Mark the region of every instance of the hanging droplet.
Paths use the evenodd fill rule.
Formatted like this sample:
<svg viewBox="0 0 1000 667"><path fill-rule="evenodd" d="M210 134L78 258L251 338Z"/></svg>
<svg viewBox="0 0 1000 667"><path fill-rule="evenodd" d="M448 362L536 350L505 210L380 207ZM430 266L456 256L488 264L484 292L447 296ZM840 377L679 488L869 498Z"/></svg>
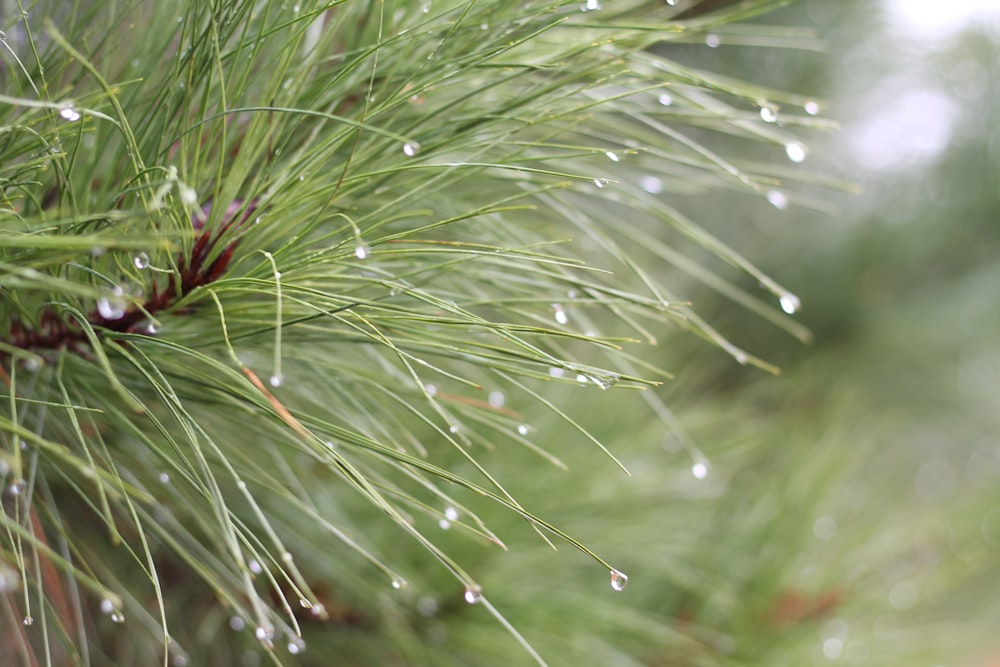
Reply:
<svg viewBox="0 0 1000 667"><path fill-rule="evenodd" d="M563 377L565 374L565 369L558 367L549 367L549 373L550 377L559 378Z"/></svg>
<svg viewBox="0 0 1000 667"><path fill-rule="evenodd" d="M568 322L568 316L566 312L561 304L552 304L554 312L554 318L557 323L561 325L566 325Z"/></svg>
<svg viewBox="0 0 1000 667"><path fill-rule="evenodd" d="M785 145L785 150L788 157L792 162L799 163L803 162L807 155L807 150L804 144L797 141L793 141Z"/></svg>
<svg viewBox="0 0 1000 667"><path fill-rule="evenodd" d="M505 396L503 392L499 391L492 391L488 396L488 403L491 407L495 408L499 408L503 406L505 402Z"/></svg>
<svg viewBox="0 0 1000 667"><path fill-rule="evenodd" d="M406 586L406 581L398 579L393 579L391 584L394 589L399 590Z"/></svg>
<svg viewBox="0 0 1000 667"><path fill-rule="evenodd" d="M456 521L459 516L458 510L452 506L448 506L444 512L446 518L451 521Z"/></svg>
<svg viewBox="0 0 1000 667"><path fill-rule="evenodd" d="M370 254L370 247L366 244L360 241L356 246L354 252L357 259L362 260L366 259Z"/></svg>
<svg viewBox="0 0 1000 667"><path fill-rule="evenodd" d="M801 303L799 299L796 295L786 292L780 295L779 300L780 305L783 311L788 314L795 314L801 307Z"/></svg>
<svg viewBox="0 0 1000 667"><path fill-rule="evenodd" d="M471 586L467 586L464 593L464 599L469 604L477 604L482 598L481 587L477 585L473 585Z"/></svg>
<svg viewBox="0 0 1000 667"><path fill-rule="evenodd" d="M232 630L237 632L242 631L245 627L245 621L241 616L233 615L229 621L229 625Z"/></svg>
<svg viewBox="0 0 1000 667"><path fill-rule="evenodd" d="M604 188L608 181L605 179L596 178L592 181L597 188L602 189Z"/></svg>
<svg viewBox="0 0 1000 667"><path fill-rule="evenodd" d="M60 116L67 121L74 122L80 120L81 114L77 111L76 111L72 102L67 102L60 110Z"/></svg>
<svg viewBox="0 0 1000 667"><path fill-rule="evenodd" d="M158 477L160 482L164 484L168 484L170 482L170 478L168 473L166 472L161 472Z"/></svg>
<svg viewBox="0 0 1000 667"><path fill-rule="evenodd" d="M701 461L694 463L691 470L694 477L698 479L704 479L707 475L708 471L708 467L706 463Z"/></svg>
<svg viewBox="0 0 1000 667"><path fill-rule="evenodd" d="M612 569L610 573L611 586L614 591L623 591L626 587L628 583L628 576L622 572Z"/></svg>
<svg viewBox="0 0 1000 667"><path fill-rule="evenodd" d="M117 624L125 623L125 616L120 610L116 610L111 613L110 617L113 622Z"/></svg>
<svg viewBox="0 0 1000 667"><path fill-rule="evenodd" d="M609 390L617 384L620 378L616 375L610 375L608 376L591 376L590 380L599 386L603 390Z"/></svg>
<svg viewBox="0 0 1000 667"><path fill-rule="evenodd" d="M310 611L311 615L315 617L322 618L327 618L327 613L325 607L322 603L317 603L312 604Z"/></svg>
<svg viewBox="0 0 1000 667"><path fill-rule="evenodd" d="M23 618L23 625L27 626L31 626L34 622L33 616L27 615Z"/></svg>
<svg viewBox="0 0 1000 667"><path fill-rule="evenodd" d="M608 152L604 152L607 158L614 162L618 162L620 161L620 157L617 153L610 151L606 151Z"/></svg>
<svg viewBox="0 0 1000 667"><path fill-rule="evenodd" d="M659 104L665 106L671 106L673 101L671 94L664 93L659 95L658 100Z"/></svg>
<svg viewBox="0 0 1000 667"><path fill-rule="evenodd" d="M289 641L287 648L291 654L296 655L302 653L305 649L305 642L301 639L296 637Z"/></svg>
<svg viewBox="0 0 1000 667"><path fill-rule="evenodd" d="M717 34L711 33L706 36L705 42L708 47L713 48L718 47L721 43L721 39Z"/></svg>
<svg viewBox="0 0 1000 667"><path fill-rule="evenodd" d="M152 322L148 322L145 328L145 333L149 335L154 335L158 333L159 329L156 323Z"/></svg>
<svg viewBox="0 0 1000 667"><path fill-rule="evenodd" d="M262 567L259 562L255 559L251 559L248 563L248 568L252 574L258 575L262 573Z"/></svg>
<svg viewBox="0 0 1000 667"><path fill-rule="evenodd" d="M769 123L775 123L778 118L778 113L776 108L768 104L765 103L761 105L760 112L760 116L763 121Z"/></svg>
<svg viewBox="0 0 1000 667"><path fill-rule="evenodd" d="M517 427L517 431L519 435L523 436L527 436L529 432L529 427L525 424L519 424Z"/></svg>
<svg viewBox="0 0 1000 667"><path fill-rule="evenodd" d="M277 373L270 376L269 382L271 386L276 388L281 386L283 384L284 378L283 374Z"/></svg>
<svg viewBox="0 0 1000 667"><path fill-rule="evenodd" d="M403 148L402 149L405 155L409 157L412 157L418 152L419 148L417 144L408 142L403 144Z"/></svg>
<svg viewBox="0 0 1000 667"><path fill-rule="evenodd" d="M446 519L443 518L438 521L439 528L443 530L449 530L451 526L451 523Z"/></svg>
<svg viewBox="0 0 1000 667"><path fill-rule="evenodd" d="M788 199L786 194L779 190L771 190L766 193L766 200L776 208L780 210L785 210L788 206Z"/></svg>
<svg viewBox="0 0 1000 667"><path fill-rule="evenodd" d="M666 0L666 4L670 6L676 6L678 2L678 0Z"/></svg>
<svg viewBox="0 0 1000 667"><path fill-rule="evenodd" d="M457 434L460 429L459 425L455 424L453 424L449 426L449 432L453 434Z"/></svg>
<svg viewBox="0 0 1000 667"><path fill-rule="evenodd" d="M150 260L148 254L145 252L139 252L133 259L133 264L135 268L141 270L146 269L149 265Z"/></svg>
<svg viewBox="0 0 1000 667"><path fill-rule="evenodd" d="M26 483L24 479L16 479L8 485L6 490L7 494L12 496L16 496L20 495L24 488Z"/></svg>
<svg viewBox="0 0 1000 667"><path fill-rule="evenodd" d="M599 0L586 0L582 11L597 11L603 8Z"/></svg>
<svg viewBox="0 0 1000 667"><path fill-rule="evenodd" d="M809 100L804 105L804 109L807 114L812 115L817 115L820 110L820 106L817 102Z"/></svg>

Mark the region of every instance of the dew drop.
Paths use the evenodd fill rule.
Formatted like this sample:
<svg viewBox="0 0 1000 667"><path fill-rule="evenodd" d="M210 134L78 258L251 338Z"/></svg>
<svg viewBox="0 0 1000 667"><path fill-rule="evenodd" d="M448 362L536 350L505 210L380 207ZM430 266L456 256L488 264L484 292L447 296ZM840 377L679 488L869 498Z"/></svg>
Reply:
<svg viewBox="0 0 1000 667"><path fill-rule="evenodd" d="M565 374L565 369L558 367L549 367L549 373L550 377L557 378L562 378Z"/></svg>
<svg viewBox="0 0 1000 667"><path fill-rule="evenodd" d="M615 375L610 375L608 376L593 376L589 379L596 384L603 390L609 390L617 384L620 378Z"/></svg>
<svg viewBox="0 0 1000 667"><path fill-rule="evenodd" d="M125 301L117 296L111 298L105 297L100 297L97 302L97 307L98 313L104 320L117 320L122 318L125 314L125 309L126 305ZM116 296L122 293L121 288L115 288Z"/></svg>
<svg viewBox="0 0 1000 667"><path fill-rule="evenodd" d="M607 183L607 180L598 178L597 178L593 180L594 185L599 189L603 189Z"/></svg>
<svg viewBox="0 0 1000 667"><path fill-rule="evenodd" d="M33 617L29 615L28 615L23 618L23 623L25 626L29 626L33 625L34 621Z"/></svg>
<svg viewBox="0 0 1000 667"><path fill-rule="evenodd" d="M441 518L438 522L439 527L443 530L449 530L451 526L451 523L446 519Z"/></svg>
<svg viewBox="0 0 1000 667"><path fill-rule="evenodd" d="M566 312L561 304L552 304L554 312L554 318L557 323L561 325L566 325L568 322L568 316Z"/></svg>
<svg viewBox="0 0 1000 667"><path fill-rule="evenodd" d="M157 325L153 322L149 322L145 328L145 332L149 335L154 335L158 333L159 329Z"/></svg>
<svg viewBox="0 0 1000 667"><path fill-rule="evenodd" d="M706 463L700 461L695 463L692 467L691 471L694 477L698 479L703 479L707 476L708 472L708 467Z"/></svg>
<svg viewBox="0 0 1000 667"><path fill-rule="evenodd" d="M793 141L785 145L785 150L788 157L792 162L799 163L803 162L807 155L807 150L804 144L797 141Z"/></svg>
<svg viewBox="0 0 1000 667"><path fill-rule="evenodd" d="M116 624L120 624L125 622L125 615L119 610L115 610L117 611L112 612L110 616L111 620Z"/></svg>
<svg viewBox="0 0 1000 667"><path fill-rule="evenodd" d="M447 519L451 521L456 521L459 516L457 509L451 506L449 506L445 509L444 513Z"/></svg>
<svg viewBox="0 0 1000 667"><path fill-rule="evenodd" d="M413 157L417 153L418 149L418 145L413 143L404 143L402 149L405 155L409 157Z"/></svg>
<svg viewBox="0 0 1000 667"><path fill-rule="evenodd" d="M394 589L398 590L402 589L405 585L405 581L404 581L397 579L393 579L391 583L391 584Z"/></svg>
<svg viewBox="0 0 1000 667"><path fill-rule="evenodd" d="M586 375L582 374L577 374L576 379L577 382L581 384L585 384L588 382L588 378Z"/></svg>
<svg viewBox="0 0 1000 667"><path fill-rule="evenodd" d="M110 614L114 611L115 607L113 601L107 598L103 598L100 603L100 608L103 614Z"/></svg>
<svg viewBox="0 0 1000 667"><path fill-rule="evenodd" d="M678 2L678 0L666 0L666 4L670 6L676 6Z"/></svg>
<svg viewBox="0 0 1000 667"><path fill-rule="evenodd" d="M775 123L778 118L778 113L776 108L767 104L763 104L760 109L760 116L762 120L768 123Z"/></svg>
<svg viewBox="0 0 1000 667"><path fill-rule="evenodd" d="M672 105L673 99L672 101L672 96L666 93L664 93L659 95L658 100L659 104L664 106L668 106Z"/></svg>
<svg viewBox="0 0 1000 667"><path fill-rule="evenodd" d="M74 122L80 120L81 114L75 110L73 103L66 103L60 110L60 116L67 121Z"/></svg>
<svg viewBox="0 0 1000 667"><path fill-rule="evenodd" d="M149 266L149 262L150 262L148 254L145 252L141 252L133 258L133 264L135 268L140 270L145 269Z"/></svg>
<svg viewBox="0 0 1000 667"><path fill-rule="evenodd" d="M469 604L477 604L482 598L481 587L477 585L467 586L464 593L464 600Z"/></svg>
<svg viewBox="0 0 1000 667"><path fill-rule="evenodd" d="M287 647L290 654L296 655L302 653L305 649L305 642L299 638L295 638L289 642Z"/></svg>
<svg viewBox="0 0 1000 667"><path fill-rule="evenodd" d="M237 632L242 631L245 627L245 621L242 617L238 616L232 616L229 621L229 625L232 630Z"/></svg>
<svg viewBox="0 0 1000 667"><path fill-rule="evenodd" d="M248 563L248 568L252 574L258 575L262 573L262 567L259 562L255 559L251 559Z"/></svg>
<svg viewBox="0 0 1000 667"><path fill-rule="evenodd" d="M795 314L801 307L801 303L799 299L796 295L786 292L779 297L779 302L783 311L788 314Z"/></svg>
<svg viewBox="0 0 1000 667"><path fill-rule="evenodd" d="M639 182L640 187L646 192L650 194L659 194L663 189L663 183L661 179L655 176L650 175L642 176Z"/></svg>
<svg viewBox="0 0 1000 667"><path fill-rule="evenodd" d="M610 580L612 589L619 592L624 590L628 583L628 576L622 572L612 569L610 572Z"/></svg>
<svg viewBox="0 0 1000 667"><path fill-rule="evenodd" d="M705 42L708 47L713 48L718 47L721 43L721 39L717 34L711 33L706 36Z"/></svg>
<svg viewBox="0 0 1000 667"><path fill-rule="evenodd" d="M310 612L314 617L325 618L327 614L325 607L322 603L316 603L312 604Z"/></svg>
<svg viewBox="0 0 1000 667"><path fill-rule="evenodd" d="M357 259L362 260L366 259L370 254L370 247L366 244L362 243L358 243L355 248L354 253Z"/></svg>
<svg viewBox="0 0 1000 667"><path fill-rule="evenodd" d="M786 194L779 190L771 190L766 193L766 200L776 208L780 210L785 210L788 206L788 199Z"/></svg>
<svg viewBox="0 0 1000 667"><path fill-rule="evenodd" d="M267 647L269 648L273 646L273 638L274 634L272 628L261 625L256 628L255 633L255 637Z"/></svg>
<svg viewBox="0 0 1000 667"><path fill-rule="evenodd" d="M586 0L582 11L597 11L603 8L599 0Z"/></svg>
<svg viewBox="0 0 1000 667"><path fill-rule="evenodd" d="M499 408L503 406L505 402L505 396L503 392L499 391L492 391L488 396L488 403L491 407L495 408Z"/></svg>
<svg viewBox="0 0 1000 667"><path fill-rule="evenodd" d="M269 381L270 385L275 388L279 387L283 384L284 378L283 374L278 373L271 375Z"/></svg>
<svg viewBox="0 0 1000 667"><path fill-rule="evenodd" d="M484 22L480 24L480 29L484 31L489 29L489 24L485 22Z"/></svg>
<svg viewBox="0 0 1000 667"><path fill-rule="evenodd" d="M614 162L618 162L620 161L620 157L617 153L610 151L608 151L604 153L608 158L609 159Z"/></svg>
<svg viewBox="0 0 1000 667"><path fill-rule="evenodd" d="M168 473L166 472L161 472L158 477L160 482L164 484L168 484L170 482L170 478Z"/></svg>
<svg viewBox="0 0 1000 667"><path fill-rule="evenodd" d="M432 384L428 384L425 386L425 390L428 395L434 397L437 393L437 389L436 385Z"/></svg>
<svg viewBox="0 0 1000 667"><path fill-rule="evenodd" d="M525 424L521 424L517 426L517 431L519 435L523 436L527 436L529 432L529 427Z"/></svg>
<svg viewBox="0 0 1000 667"><path fill-rule="evenodd" d="M804 109L807 114L812 115L817 115L820 110L820 106L817 102L813 101L807 101L804 105Z"/></svg>
<svg viewBox="0 0 1000 667"><path fill-rule="evenodd" d="M12 496L16 496L20 495L24 488L26 483L24 479L16 479L8 485L6 490L8 494Z"/></svg>
<svg viewBox="0 0 1000 667"><path fill-rule="evenodd" d="M457 434L460 429L460 428L457 424L453 424L449 426L449 432L453 434Z"/></svg>

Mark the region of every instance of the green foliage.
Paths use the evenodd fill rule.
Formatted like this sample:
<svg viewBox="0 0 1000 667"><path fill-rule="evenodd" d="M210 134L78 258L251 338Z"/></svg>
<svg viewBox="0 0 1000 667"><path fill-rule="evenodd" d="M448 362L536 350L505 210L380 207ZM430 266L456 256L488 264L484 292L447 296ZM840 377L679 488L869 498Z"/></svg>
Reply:
<svg viewBox="0 0 1000 667"><path fill-rule="evenodd" d="M807 479L758 508L741 535L730 535L713 511L697 502L671 516L655 586L596 610L588 600L609 594L606 572L630 568L580 540L580 514L616 516L616 539L627 545L649 528L615 503L614 485L567 495L565 468L613 477L631 469L639 495L652 506L721 491L724 480L693 488L689 473L646 460L665 432L707 466L653 388L669 375L648 350L683 328L720 347L739 362L776 370L716 331L687 303L685 293L701 283L804 340L809 334L784 313L798 309L795 296L667 201L674 195L742 194L751 205L784 207L796 170L773 164L773 156L805 157L796 132L828 123L793 111L811 100L698 71L662 54L668 45L719 40L762 46L809 46L809 34L757 24L727 25L788 3L774 0L744 1L681 21L670 3L617 2L599 11L581 11L581 2L351 2L42 3L4 21L0 123L0 308L10 327L0 341L6 391L2 418L3 537L0 548L0 589L7 595L2 649L24 664L236 664L259 651L278 664L306 646L320 665L334 652L346 664L508 664L518 641L525 661L707 664L724 659L726 636L713 621L743 613L748 627L782 595L781 561L767 553L705 598L705 570L677 568L705 546L689 527L741 551L786 503L805 511L815 488ZM617 431L633 432L636 446L612 451L603 443ZM745 455L737 444L716 453L734 470ZM786 524L778 544L802 542L801 524ZM539 539L584 552L554 554L534 548ZM559 581L593 579L587 595ZM674 621L688 617L705 624L693 631ZM640 408L659 419L640 429ZM766 122L782 106L783 125ZM660 590L684 593L661 603Z"/></svg>

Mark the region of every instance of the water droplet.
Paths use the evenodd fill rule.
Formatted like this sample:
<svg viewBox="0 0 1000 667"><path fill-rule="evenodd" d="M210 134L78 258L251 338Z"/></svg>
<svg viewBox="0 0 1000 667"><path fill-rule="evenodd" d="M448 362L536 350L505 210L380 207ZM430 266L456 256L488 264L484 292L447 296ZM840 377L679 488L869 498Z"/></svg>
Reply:
<svg viewBox="0 0 1000 667"><path fill-rule="evenodd" d="M807 101L804 105L804 109L807 114L812 115L817 115L820 110L820 106L817 102L813 101Z"/></svg>
<svg viewBox="0 0 1000 667"><path fill-rule="evenodd" d="M641 188L646 192L652 194L657 194L663 191L663 184L661 179L655 176L649 175L641 177L639 184Z"/></svg>
<svg viewBox="0 0 1000 667"><path fill-rule="evenodd" d="M603 390L609 390L617 384L620 378L616 375L610 375L608 376L591 376L590 380L599 386Z"/></svg>
<svg viewBox="0 0 1000 667"><path fill-rule="evenodd" d="M359 242L356 246L354 252L357 259L362 260L366 259L370 254L370 247L366 244Z"/></svg>
<svg viewBox="0 0 1000 667"><path fill-rule="evenodd" d="M125 615L119 610L115 610L117 611L112 612L110 616L111 620L116 624L120 624L125 622Z"/></svg>
<svg viewBox="0 0 1000 667"><path fill-rule="evenodd" d="M183 655L174 655L172 662L175 667L186 667L188 663L188 659Z"/></svg>
<svg viewBox="0 0 1000 667"><path fill-rule="evenodd" d="M552 304L554 312L554 318L557 323L561 325L566 325L568 322L568 316L561 304Z"/></svg>
<svg viewBox="0 0 1000 667"><path fill-rule="evenodd" d="M26 626L31 626L34 622L34 620L32 616L28 615L23 618L23 624Z"/></svg>
<svg viewBox="0 0 1000 667"><path fill-rule="evenodd" d="M429 13L431 7L430 3L425 3L421 8L422 13L426 13L425 14Z"/></svg>
<svg viewBox="0 0 1000 667"><path fill-rule="evenodd" d="M166 472L161 472L159 475L159 481L164 484L166 484L170 482L170 478L168 473Z"/></svg>
<svg viewBox="0 0 1000 667"><path fill-rule="evenodd" d="M269 380L270 385L276 388L281 386L284 380L283 373L272 374Z"/></svg>
<svg viewBox="0 0 1000 667"><path fill-rule="evenodd" d="M232 616L229 621L229 625L232 630L237 632L242 631L245 627L245 621L242 617L238 616Z"/></svg>
<svg viewBox="0 0 1000 667"><path fill-rule="evenodd" d="M788 199L786 194L779 190L769 190L766 194L767 201L776 208L780 210L785 210L788 206Z"/></svg>
<svg viewBox="0 0 1000 667"><path fill-rule="evenodd" d="M26 483L24 479L16 479L9 484L6 490L8 494L12 496L16 496L20 495L24 488Z"/></svg>
<svg viewBox="0 0 1000 667"><path fill-rule="evenodd" d="M703 479L707 476L708 472L708 465L704 462L700 461L693 464L691 471L694 477L698 479Z"/></svg>
<svg viewBox="0 0 1000 667"><path fill-rule="evenodd" d="M255 637L267 647L269 648L273 646L273 640L274 632L272 627L262 625L255 628Z"/></svg>
<svg viewBox="0 0 1000 667"><path fill-rule="evenodd" d="M742 365L744 365L748 362L748 358L746 353L741 350L735 350L732 354L737 362Z"/></svg>
<svg viewBox="0 0 1000 667"><path fill-rule="evenodd" d="M297 4L293 6L293 13L298 14L300 10L300 6Z"/></svg>
<svg viewBox="0 0 1000 667"><path fill-rule="evenodd" d="M659 95L658 100L659 104L666 106L671 106L673 101L671 94L664 93Z"/></svg>
<svg viewBox="0 0 1000 667"><path fill-rule="evenodd" d="M586 1L581 11L597 11L603 8L599 0L586 0Z"/></svg>
<svg viewBox="0 0 1000 667"><path fill-rule="evenodd" d="M138 270L146 269L149 265L150 260L148 254L145 252L141 252L133 258L133 264Z"/></svg>
<svg viewBox="0 0 1000 667"><path fill-rule="evenodd" d="M481 587L477 585L473 585L471 586L467 586L464 593L464 600L469 604L477 604L482 598Z"/></svg>
<svg viewBox="0 0 1000 667"><path fill-rule="evenodd" d="M495 408L499 408L503 406L505 402L505 396L503 392L499 391L492 391L488 396L488 403L491 407Z"/></svg>
<svg viewBox="0 0 1000 667"><path fill-rule="evenodd" d="M517 426L517 431L519 435L523 436L527 436L530 430L527 424L521 424Z"/></svg>
<svg viewBox="0 0 1000 667"><path fill-rule="evenodd" d="M576 379L577 382L581 384L585 384L588 382L588 378L586 375L582 374L577 374Z"/></svg>
<svg viewBox="0 0 1000 667"><path fill-rule="evenodd" d="M77 121L81 118L81 114L75 110L73 102L67 102L60 110L60 116L64 119L71 122Z"/></svg>
<svg viewBox="0 0 1000 667"><path fill-rule="evenodd" d="M252 574L258 575L262 573L262 567L259 562L255 559L251 559L247 564L249 569Z"/></svg>
<svg viewBox="0 0 1000 667"><path fill-rule="evenodd" d="M302 653L305 649L305 642L299 638L294 638L290 640L287 647L289 652L294 655Z"/></svg>
<svg viewBox="0 0 1000 667"><path fill-rule="evenodd" d="M597 188L602 189L604 188L608 181L605 179L596 178L592 181Z"/></svg>
<svg viewBox="0 0 1000 667"><path fill-rule="evenodd" d="M311 615L315 617L322 618L326 618L327 614L325 607L322 603L317 603L312 604L310 611Z"/></svg>
<svg viewBox="0 0 1000 667"><path fill-rule="evenodd" d="M778 113L776 108L766 103L761 105L760 112L760 116L762 120L768 123L775 123L778 118Z"/></svg>
<svg viewBox="0 0 1000 667"><path fill-rule="evenodd" d="M799 299L796 295L786 292L781 295L779 299L780 306L785 313L790 314L796 313L801 307L801 303Z"/></svg>
<svg viewBox="0 0 1000 667"><path fill-rule="evenodd" d="M671 6L676 6L678 2L678 0L666 0L666 3Z"/></svg>
<svg viewBox="0 0 1000 667"><path fill-rule="evenodd" d="M109 614L113 612L115 607L113 601L107 598L103 598L100 603L100 610L105 614Z"/></svg>
<svg viewBox="0 0 1000 667"><path fill-rule="evenodd" d="M121 297L123 291L120 287L116 287L113 292L113 297L100 297L97 302L97 307L98 313L104 320L117 320L122 318L125 314L126 302Z"/></svg>
<svg viewBox="0 0 1000 667"><path fill-rule="evenodd" d="M610 572L611 586L614 591L623 591L626 587L628 583L628 576L622 572L612 569Z"/></svg>
<svg viewBox="0 0 1000 667"><path fill-rule="evenodd" d="M439 527L443 530L449 530L451 526L451 524L447 519L441 518L438 523Z"/></svg>
<svg viewBox="0 0 1000 667"><path fill-rule="evenodd" d="M419 149L418 145L414 143L404 143L402 149L405 155L409 157L413 157Z"/></svg>
<svg viewBox="0 0 1000 667"><path fill-rule="evenodd" d="M614 152L610 151L608 151L604 153L608 158L609 159L614 162L619 162L620 160L620 156Z"/></svg>
<svg viewBox="0 0 1000 667"><path fill-rule="evenodd" d="M803 162L807 155L807 150L804 144L797 141L793 141L785 145L785 150L788 157L792 162L799 163Z"/></svg>
<svg viewBox="0 0 1000 667"><path fill-rule="evenodd" d="M721 39L717 34L711 33L706 36L705 42L708 47L713 48L718 47L721 43Z"/></svg>
<svg viewBox="0 0 1000 667"><path fill-rule="evenodd" d="M428 384L425 386L425 390L428 395L434 397L437 393L437 389L436 385L432 384Z"/></svg>
<svg viewBox="0 0 1000 667"><path fill-rule="evenodd" d="M145 330L146 334L150 335L154 335L158 333L159 329L156 323L150 322L146 325Z"/></svg>
<svg viewBox="0 0 1000 667"><path fill-rule="evenodd" d="M393 579L391 583L393 588L399 590L403 588L406 584L406 582L402 580L397 579Z"/></svg>
<svg viewBox="0 0 1000 667"><path fill-rule="evenodd" d="M565 374L565 369L558 367L550 367L549 372L550 377L559 378L563 377Z"/></svg>
<svg viewBox="0 0 1000 667"><path fill-rule="evenodd" d="M449 432L453 434L457 434L460 429L459 425L455 424L453 424L449 426Z"/></svg>
<svg viewBox="0 0 1000 667"><path fill-rule="evenodd" d="M451 521L456 521L459 516L457 509L451 506L449 506L445 509L444 513L447 519Z"/></svg>

